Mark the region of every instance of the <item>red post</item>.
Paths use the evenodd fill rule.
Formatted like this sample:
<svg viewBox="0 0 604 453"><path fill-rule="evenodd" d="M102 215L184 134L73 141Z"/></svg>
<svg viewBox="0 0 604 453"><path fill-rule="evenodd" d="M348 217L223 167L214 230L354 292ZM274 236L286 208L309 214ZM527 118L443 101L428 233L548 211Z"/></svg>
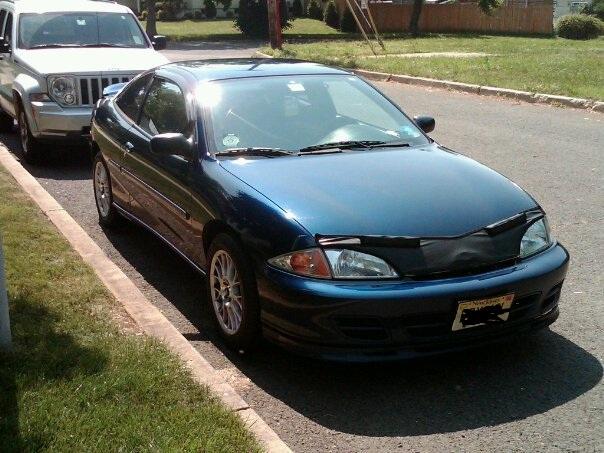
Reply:
<svg viewBox="0 0 604 453"><path fill-rule="evenodd" d="M267 0L268 6L268 11L269 33L270 41L272 49L282 49L282 36L281 23L280 4L280 0Z"/></svg>

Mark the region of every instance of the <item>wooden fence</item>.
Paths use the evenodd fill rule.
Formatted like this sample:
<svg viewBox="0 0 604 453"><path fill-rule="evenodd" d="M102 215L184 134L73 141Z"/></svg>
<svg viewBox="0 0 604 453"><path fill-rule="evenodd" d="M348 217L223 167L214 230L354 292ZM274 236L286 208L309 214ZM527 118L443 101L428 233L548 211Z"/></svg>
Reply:
<svg viewBox="0 0 604 453"><path fill-rule="evenodd" d="M524 5L515 2L500 7L490 15L484 14L475 3L435 4L424 4L420 21L420 31L425 32L468 32L491 33L530 34L553 34L553 3L530 4ZM369 3L379 32L408 32L413 4ZM345 0L338 0L339 11L343 12L346 5Z"/></svg>

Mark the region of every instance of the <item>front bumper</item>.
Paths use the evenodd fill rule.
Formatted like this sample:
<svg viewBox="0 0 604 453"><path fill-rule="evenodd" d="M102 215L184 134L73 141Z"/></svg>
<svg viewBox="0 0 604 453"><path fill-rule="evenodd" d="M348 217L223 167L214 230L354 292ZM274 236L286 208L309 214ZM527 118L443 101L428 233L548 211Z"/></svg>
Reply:
<svg viewBox="0 0 604 453"><path fill-rule="evenodd" d="M556 244L543 253L510 267L477 275L426 281L385 281L381 282L331 281L302 278L268 267L264 271L258 285L261 300L263 329L267 338L295 352L335 360L358 361L391 360L432 354L477 346L547 326L558 318L558 303L569 260L568 252L560 245ZM508 321L504 323L452 332L451 329L459 301L488 298L514 292L515 298Z"/></svg>
<svg viewBox="0 0 604 453"><path fill-rule="evenodd" d="M42 139L71 139L76 140L81 139L85 139L89 136L92 113L92 107L84 107L62 108L59 104L52 102L31 102L31 117L29 122L32 135L37 138Z"/></svg>

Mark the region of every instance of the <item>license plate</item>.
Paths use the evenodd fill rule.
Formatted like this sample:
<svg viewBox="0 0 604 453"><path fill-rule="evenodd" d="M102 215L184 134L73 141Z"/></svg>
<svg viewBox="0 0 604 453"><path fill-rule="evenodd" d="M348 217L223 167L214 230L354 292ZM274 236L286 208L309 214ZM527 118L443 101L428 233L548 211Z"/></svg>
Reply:
<svg viewBox="0 0 604 453"><path fill-rule="evenodd" d="M508 320L509 316L509 312L514 299L514 294L509 294L503 296L486 299L470 301L462 301L459 303L455 319L452 326L452 331L457 331L485 325L498 324L502 323Z"/></svg>

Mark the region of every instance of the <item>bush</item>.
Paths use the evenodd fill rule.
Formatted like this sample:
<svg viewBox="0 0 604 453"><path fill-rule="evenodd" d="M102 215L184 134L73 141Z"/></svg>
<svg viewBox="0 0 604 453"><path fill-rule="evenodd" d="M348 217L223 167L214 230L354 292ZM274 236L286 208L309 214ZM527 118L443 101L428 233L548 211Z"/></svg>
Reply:
<svg viewBox="0 0 604 453"><path fill-rule="evenodd" d="M597 38L599 36L604 33L604 23L599 19L595 17L582 14L574 14L561 17L557 24L557 32L559 36L567 39L584 40Z"/></svg>
<svg viewBox="0 0 604 453"><path fill-rule="evenodd" d="M235 26L247 37L265 39L269 37L267 0L240 0L238 11L238 15L235 19ZM291 25L288 19L286 0L280 0L281 22L282 29L288 29Z"/></svg>
<svg viewBox="0 0 604 453"><path fill-rule="evenodd" d="M357 27L356 22L352 13L347 7L343 14L340 25L340 31L348 33L357 33Z"/></svg>
<svg viewBox="0 0 604 453"><path fill-rule="evenodd" d="M139 18L141 21L146 21L148 17L148 12L147 10L143 10L140 15Z"/></svg>
<svg viewBox="0 0 604 453"><path fill-rule="evenodd" d="M593 0L590 4L584 7L582 11L583 14L591 15L597 17L604 22L604 0Z"/></svg>
<svg viewBox="0 0 604 453"><path fill-rule="evenodd" d="M308 6L307 15L309 18L323 21L323 11L320 5L317 0L311 0Z"/></svg>
<svg viewBox="0 0 604 453"><path fill-rule="evenodd" d="M302 2L302 0L294 0L292 6L292 14L293 18L304 17L304 10Z"/></svg>
<svg viewBox="0 0 604 453"><path fill-rule="evenodd" d="M212 0L204 0L204 13L206 18L211 19L215 18L217 14L217 10L216 3Z"/></svg>
<svg viewBox="0 0 604 453"><path fill-rule="evenodd" d="M332 0L328 4L325 10L324 15L324 22L329 26L336 29L339 27L339 14L335 2Z"/></svg>
<svg viewBox="0 0 604 453"><path fill-rule="evenodd" d="M201 10L195 10L193 13L193 19L196 20L201 20L204 18L203 11Z"/></svg>

